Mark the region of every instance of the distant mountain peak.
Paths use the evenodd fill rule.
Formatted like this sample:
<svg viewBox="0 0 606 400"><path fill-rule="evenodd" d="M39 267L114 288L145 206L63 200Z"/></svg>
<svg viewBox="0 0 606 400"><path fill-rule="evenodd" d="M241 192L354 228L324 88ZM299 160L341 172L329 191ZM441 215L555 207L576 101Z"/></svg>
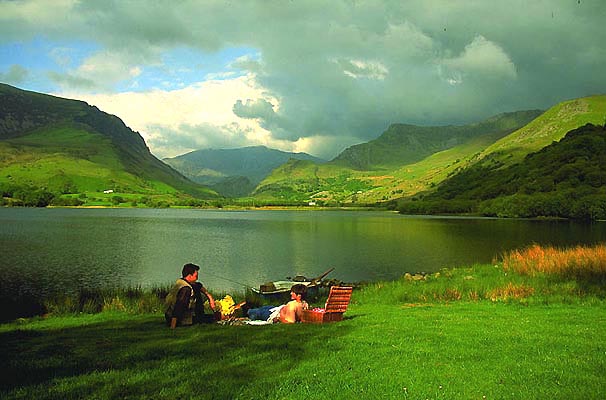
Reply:
<svg viewBox="0 0 606 400"><path fill-rule="evenodd" d="M216 149L212 148L197 150L172 158L166 158L162 160L196 182L211 186L222 194L232 196L236 194L241 196L248 195L260 181L264 179L273 170L291 159L307 160L319 163L326 161L305 153L295 153L269 148L263 145L247 146L247 147ZM234 185L245 183L239 191Z"/></svg>
<svg viewBox="0 0 606 400"><path fill-rule="evenodd" d="M544 111L538 110L523 111L503 113L491 117L483 121L465 125L422 126L400 123L391 124L386 131L377 138L366 143L358 144L347 148L332 161L338 164L360 170L383 169L419 161L430 155L453 147L478 136L492 133L504 136L527 124L540 115Z"/></svg>

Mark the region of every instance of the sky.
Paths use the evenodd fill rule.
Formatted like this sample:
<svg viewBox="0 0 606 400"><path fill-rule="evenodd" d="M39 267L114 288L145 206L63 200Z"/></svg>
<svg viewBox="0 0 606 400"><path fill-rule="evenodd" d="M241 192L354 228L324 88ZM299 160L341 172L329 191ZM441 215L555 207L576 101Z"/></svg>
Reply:
<svg viewBox="0 0 606 400"><path fill-rule="evenodd" d="M153 154L159 158L172 157L199 149L262 145L286 151L304 152L330 160L349 146L375 139L394 122L421 125L468 124L505 112L547 108L569 99L606 93L606 0L430 0L390 1L338 0L153 0L0 0L0 81L24 89L82 100L118 117L142 135Z"/></svg>

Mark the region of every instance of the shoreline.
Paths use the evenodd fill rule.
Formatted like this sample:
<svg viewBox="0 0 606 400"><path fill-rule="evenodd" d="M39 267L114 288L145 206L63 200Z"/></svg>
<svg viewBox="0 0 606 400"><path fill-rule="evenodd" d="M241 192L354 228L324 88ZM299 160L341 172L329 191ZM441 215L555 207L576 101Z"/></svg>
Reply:
<svg viewBox="0 0 606 400"><path fill-rule="evenodd" d="M207 207L185 206L157 207L141 207L101 205L77 206L51 206L41 207L5 206L1 207L1 209L124 209L133 210L137 209L156 210L183 210L218 211L329 211L350 211L373 212L382 212L400 215L404 217L457 219L474 219L536 221L552 221L592 223L597 222L606 222L606 219L602 219L590 220L540 216L536 217L510 217L488 216L467 213L459 214L408 214L395 210L384 207L356 206L352 207L339 206L341 207L315 206L239 206Z"/></svg>

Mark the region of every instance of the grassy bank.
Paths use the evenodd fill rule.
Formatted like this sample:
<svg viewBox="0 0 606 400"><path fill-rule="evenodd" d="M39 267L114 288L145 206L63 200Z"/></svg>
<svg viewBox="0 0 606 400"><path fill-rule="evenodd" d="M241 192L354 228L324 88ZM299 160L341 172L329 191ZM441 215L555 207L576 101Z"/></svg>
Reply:
<svg viewBox="0 0 606 400"><path fill-rule="evenodd" d="M0 378L0 397L10 399L43 398L136 398L281 399L285 398L334 399L366 398L371 399L600 399L606 396L606 307L602 274L556 274L554 269L531 274L515 270L513 252L495 264L448 270L425 276L406 276L396 282L377 283L355 290L345 321L327 325L197 326L170 331L163 324L161 313L110 309L94 314L70 314L16 321L0 325L0 352L3 360ZM576 270L595 267L595 258L577 265Z"/></svg>

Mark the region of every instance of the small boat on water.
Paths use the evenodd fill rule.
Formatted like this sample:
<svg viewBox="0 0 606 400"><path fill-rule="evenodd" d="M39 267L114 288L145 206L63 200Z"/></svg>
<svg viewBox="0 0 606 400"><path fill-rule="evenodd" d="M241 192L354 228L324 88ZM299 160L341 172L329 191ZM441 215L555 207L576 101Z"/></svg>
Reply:
<svg viewBox="0 0 606 400"><path fill-rule="evenodd" d="M308 279L302 276L298 276L291 279L268 282L260 285L259 288L251 288L253 292L264 297L271 298L276 298L287 297L290 293L291 287L296 284L302 284L308 287L308 295L313 295L317 293L317 289L322 286L322 279L335 269L331 268L316 278Z"/></svg>

